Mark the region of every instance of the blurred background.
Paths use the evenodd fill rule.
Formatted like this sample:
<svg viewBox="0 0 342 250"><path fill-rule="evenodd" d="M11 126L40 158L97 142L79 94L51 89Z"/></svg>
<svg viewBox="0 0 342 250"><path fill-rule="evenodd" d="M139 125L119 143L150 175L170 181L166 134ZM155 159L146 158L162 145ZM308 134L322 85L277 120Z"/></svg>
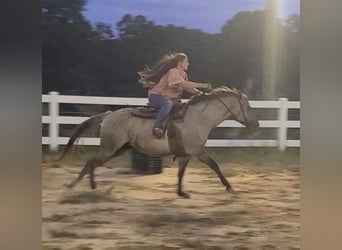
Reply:
<svg viewBox="0 0 342 250"><path fill-rule="evenodd" d="M138 1L82 0L43 0L42 18L43 52L43 93L55 91L66 94L113 96L146 96L146 92L137 82L137 71L142 70L145 65L151 65L166 52L186 52L190 59L189 78L195 81L211 82L216 85L226 84L241 88L253 99L272 99L280 97L287 97L291 100L299 100L299 0L275 1L217 1L213 2L201 1L160 1L142 0Z"/></svg>
<svg viewBox="0 0 342 250"><path fill-rule="evenodd" d="M129 1L97 0L43 0L42 11L42 41L43 63L42 89L44 95L51 91L56 91L63 95L103 96L122 97L147 97L147 92L138 82L138 72L146 66L151 66L163 55L168 52L184 52L189 55L190 64L188 75L190 80L211 83L215 86L224 85L232 86L242 89L248 96L250 100L276 100L281 97L285 97L292 101L299 101L300 91L299 55L300 7L300 0L239 0L210 2L206 1L177 1L133 0ZM108 110L114 110L123 107L103 105L78 105L60 104L60 115L89 116ZM211 138L220 137L233 138L241 134L241 128L217 128L211 134ZM257 109L259 119L276 119L277 110ZM274 138L277 129L268 128L261 132L262 137L266 139ZM289 109L288 120L300 120L300 109ZM66 136L70 135L73 125L61 125L60 133ZM299 129L288 129L288 139L299 139ZM48 104L44 103L43 108L43 115L47 115ZM48 125L43 124L43 135L47 133Z"/></svg>

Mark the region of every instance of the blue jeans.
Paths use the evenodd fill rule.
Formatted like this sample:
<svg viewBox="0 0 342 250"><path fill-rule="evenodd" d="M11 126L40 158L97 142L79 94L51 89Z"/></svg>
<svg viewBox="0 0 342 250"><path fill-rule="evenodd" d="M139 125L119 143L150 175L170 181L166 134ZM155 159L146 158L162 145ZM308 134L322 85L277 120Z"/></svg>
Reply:
<svg viewBox="0 0 342 250"><path fill-rule="evenodd" d="M167 98L161 95L157 94L149 94L148 98L150 105L156 108L159 108L159 111L156 118L154 125L154 127L156 127L160 128L161 126L162 121L169 115L173 106L173 102Z"/></svg>

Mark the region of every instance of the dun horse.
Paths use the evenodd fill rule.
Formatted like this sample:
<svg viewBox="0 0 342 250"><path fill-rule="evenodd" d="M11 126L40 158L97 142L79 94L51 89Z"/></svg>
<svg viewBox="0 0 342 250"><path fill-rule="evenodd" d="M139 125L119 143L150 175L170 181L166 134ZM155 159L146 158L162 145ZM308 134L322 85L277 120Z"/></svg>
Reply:
<svg viewBox="0 0 342 250"><path fill-rule="evenodd" d="M182 181L186 167L192 157L196 157L202 162L209 166L218 176L221 182L226 188L227 191L233 191L232 187L228 181L221 172L216 162L209 156L205 150L205 145L210 131L226 119L233 119L239 122L248 128L255 130L259 127L259 122L249 103L247 96L237 89L231 89L227 87L221 87L213 90L209 93L198 96L194 96L185 106L186 110L182 119L169 120L166 131L166 135L161 139L155 138L152 133L153 119L143 118L132 115L134 108L124 108L113 112L109 111L92 117L82 123L70 138L64 150L60 159L64 157L71 149L75 141L84 132L89 129L100 126L100 137L101 141L99 150L95 156L88 160L76 179L71 182L68 186L70 188L74 187L86 174L90 174L90 184L92 189L96 188L94 174L95 168L103 164L113 157L121 153L130 147L134 148L138 151L151 156L156 156L175 155L179 161L177 194L182 197L189 198L189 195L182 190Z"/></svg>

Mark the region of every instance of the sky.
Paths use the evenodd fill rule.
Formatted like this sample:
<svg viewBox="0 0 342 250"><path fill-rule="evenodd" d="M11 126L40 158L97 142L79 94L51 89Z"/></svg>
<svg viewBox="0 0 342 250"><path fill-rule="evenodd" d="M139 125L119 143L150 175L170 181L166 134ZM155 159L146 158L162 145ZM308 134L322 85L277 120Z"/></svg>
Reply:
<svg viewBox="0 0 342 250"><path fill-rule="evenodd" d="M86 18L92 23L99 22L103 22L112 25L114 30L117 22L126 14L142 15L156 24L163 25L172 24L176 26L183 26L188 28L199 29L208 33L219 33L223 25L236 14L241 11L245 11L264 10L266 5L266 0L89 0L83 13ZM290 14L300 14L300 0L278 0L278 6L277 13L280 18L285 18Z"/></svg>

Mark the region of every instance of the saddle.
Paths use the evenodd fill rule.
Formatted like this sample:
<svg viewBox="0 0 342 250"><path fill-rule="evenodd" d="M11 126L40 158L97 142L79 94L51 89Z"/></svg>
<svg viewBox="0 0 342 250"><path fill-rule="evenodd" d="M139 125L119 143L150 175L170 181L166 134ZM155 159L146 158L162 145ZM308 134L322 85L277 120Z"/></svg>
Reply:
<svg viewBox="0 0 342 250"><path fill-rule="evenodd" d="M153 107L148 104L148 106L146 107L139 107L133 108L132 112L131 113L132 115L137 117L144 118L155 119L158 113L159 109ZM178 120L183 118L186 112L187 108L187 103L182 103L174 105L167 119L165 120Z"/></svg>
<svg viewBox="0 0 342 250"><path fill-rule="evenodd" d="M165 120L162 125L164 128L164 137L167 130L168 142L171 152L175 155L173 161L178 157L187 155L183 146L180 132L178 128L174 125L173 121L182 119L187 111L188 103L181 103L181 102L174 105L169 115ZM146 107L139 107L133 108L131 114L136 117L145 118L149 119L156 118L159 110L149 105Z"/></svg>

